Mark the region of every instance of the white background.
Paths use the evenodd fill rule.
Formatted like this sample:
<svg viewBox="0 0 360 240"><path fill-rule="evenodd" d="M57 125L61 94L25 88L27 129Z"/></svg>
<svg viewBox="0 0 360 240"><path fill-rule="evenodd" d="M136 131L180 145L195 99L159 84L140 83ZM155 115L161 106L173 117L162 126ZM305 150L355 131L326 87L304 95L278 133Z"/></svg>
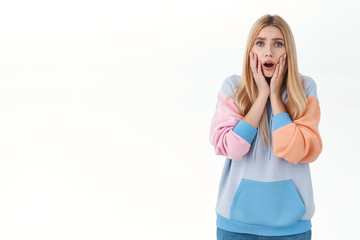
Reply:
<svg viewBox="0 0 360 240"><path fill-rule="evenodd" d="M16 1L1 1L0 10L0 239L8 240L19 239L216 239L215 206L224 157L216 156L208 139L210 122L216 103L216 95L224 79L233 74L241 74L245 44L249 30L256 19L267 13L280 15L289 23L295 37L300 72L316 80L322 114L319 128L325 146L317 161L311 164L316 210L313 220L313 240L360 239L359 219L360 215L358 134L359 130L358 98L359 94L359 8L356 1L189 1L88 1L82 0L46 1Z"/></svg>

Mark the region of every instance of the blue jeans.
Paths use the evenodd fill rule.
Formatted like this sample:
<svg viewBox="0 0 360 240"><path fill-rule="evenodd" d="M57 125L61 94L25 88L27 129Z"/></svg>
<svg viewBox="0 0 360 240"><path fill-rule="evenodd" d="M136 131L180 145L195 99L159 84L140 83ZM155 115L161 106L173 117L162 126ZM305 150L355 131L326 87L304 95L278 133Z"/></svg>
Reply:
<svg viewBox="0 0 360 240"><path fill-rule="evenodd" d="M217 228L217 240L311 240L311 230L308 231L303 233L291 235L281 236L264 236L248 234L238 233L226 231L219 228Z"/></svg>

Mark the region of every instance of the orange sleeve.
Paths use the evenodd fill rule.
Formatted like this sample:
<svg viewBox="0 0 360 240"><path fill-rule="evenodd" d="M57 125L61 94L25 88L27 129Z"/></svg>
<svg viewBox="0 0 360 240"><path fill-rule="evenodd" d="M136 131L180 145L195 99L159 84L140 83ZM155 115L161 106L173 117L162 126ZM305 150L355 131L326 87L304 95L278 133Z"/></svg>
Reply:
<svg viewBox="0 0 360 240"><path fill-rule="evenodd" d="M288 113L282 113L276 114L273 118L273 149L276 156L284 159L293 164L302 163L310 163L316 161L322 150L322 140L319 133L318 127L320 119L320 107L316 97L314 95L307 98L308 105L302 116L292 122Z"/></svg>

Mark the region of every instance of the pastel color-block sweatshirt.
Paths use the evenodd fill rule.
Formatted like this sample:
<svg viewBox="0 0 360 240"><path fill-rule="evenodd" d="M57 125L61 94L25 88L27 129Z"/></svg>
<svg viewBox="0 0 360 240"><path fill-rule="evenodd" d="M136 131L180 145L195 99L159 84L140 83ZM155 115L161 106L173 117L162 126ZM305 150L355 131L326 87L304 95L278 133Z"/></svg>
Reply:
<svg viewBox="0 0 360 240"><path fill-rule="evenodd" d="M216 110L211 122L210 141L214 148L216 155L222 155L226 157L220 183L216 207L217 221L217 227L227 231L268 236L281 236L302 233L310 230L312 226L311 222L315 209L309 163L314 162L322 151L322 142L318 128L320 117L320 108L316 88L316 84L312 78L305 76L300 76L306 88L307 106L305 111L299 118L292 120L287 112L272 115L271 104L269 98L266 104L269 123L271 147L263 148L261 132L243 120L235 104L235 95L240 79L239 75L233 75L226 78L218 95L218 100ZM281 94L286 107L288 98L286 88Z"/></svg>

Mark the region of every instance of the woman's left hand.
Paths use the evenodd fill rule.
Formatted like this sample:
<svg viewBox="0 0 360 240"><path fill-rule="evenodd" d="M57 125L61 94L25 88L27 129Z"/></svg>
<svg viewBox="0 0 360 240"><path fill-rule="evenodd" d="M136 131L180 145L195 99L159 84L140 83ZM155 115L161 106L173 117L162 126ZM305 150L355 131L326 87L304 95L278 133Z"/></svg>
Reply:
<svg viewBox="0 0 360 240"><path fill-rule="evenodd" d="M272 79L271 77L270 86L270 96L273 95L280 95L280 90L283 80L287 68L286 59L286 54L282 56L281 55L280 60L276 67Z"/></svg>

